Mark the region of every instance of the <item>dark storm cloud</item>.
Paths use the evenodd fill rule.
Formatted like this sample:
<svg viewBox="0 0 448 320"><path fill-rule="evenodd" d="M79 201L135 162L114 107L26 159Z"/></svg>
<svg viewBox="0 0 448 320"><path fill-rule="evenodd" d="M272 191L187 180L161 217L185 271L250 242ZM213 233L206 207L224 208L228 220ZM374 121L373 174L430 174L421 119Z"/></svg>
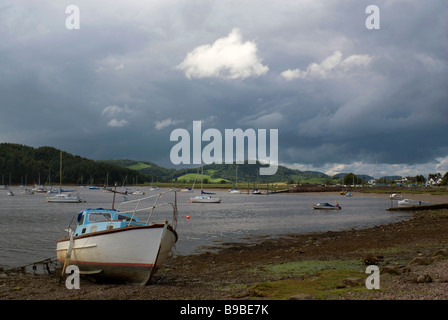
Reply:
<svg viewBox="0 0 448 320"><path fill-rule="evenodd" d="M154 161L169 166L170 134L174 128L191 128L193 120L203 120L203 127L212 127L220 130L238 128L279 128L279 159L281 163L330 168L338 164L375 163L410 165L429 163L433 167L446 162L448 143L444 137L447 124L447 5L442 1L383 1L378 4L381 11L381 30L367 30L365 25L367 1L266 1L262 3L250 1L196 1L192 2L172 1L113 1L77 1L81 14L81 29L67 31L65 8L72 3L45 1L8 1L0 6L0 92L1 116L0 140L34 145L51 145L94 159L129 158Z"/></svg>

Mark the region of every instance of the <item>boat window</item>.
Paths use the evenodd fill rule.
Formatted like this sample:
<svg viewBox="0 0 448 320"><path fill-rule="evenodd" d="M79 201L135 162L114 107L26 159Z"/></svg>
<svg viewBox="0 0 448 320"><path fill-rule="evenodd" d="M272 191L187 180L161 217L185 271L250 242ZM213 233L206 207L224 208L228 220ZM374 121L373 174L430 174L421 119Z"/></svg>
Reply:
<svg viewBox="0 0 448 320"><path fill-rule="evenodd" d="M108 212L91 212L88 218L89 222L95 222L111 220L111 214Z"/></svg>
<svg viewBox="0 0 448 320"><path fill-rule="evenodd" d="M106 228L106 230L110 230L113 229L113 225L108 225Z"/></svg>
<svg viewBox="0 0 448 320"><path fill-rule="evenodd" d="M131 217L123 215L118 215L118 220L122 221L132 221L135 222L137 220L133 218L132 219L132 220L131 219Z"/></svg>

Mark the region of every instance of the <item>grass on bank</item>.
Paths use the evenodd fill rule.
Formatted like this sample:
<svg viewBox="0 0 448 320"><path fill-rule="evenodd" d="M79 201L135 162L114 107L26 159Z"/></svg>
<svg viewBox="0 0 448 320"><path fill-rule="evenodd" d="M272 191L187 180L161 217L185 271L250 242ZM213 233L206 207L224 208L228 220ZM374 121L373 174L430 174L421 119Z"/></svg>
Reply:
<svg viewBox="0 0 448 320"><path fill-rule="evenodd" d="M310 260L306 261L293 262L269 265L247 271L255 274L260 273L274 280L257 283L250 287L246 293L250 298L258 299L286 300L295 295L301 294L313 297L316 299L326 299L336 296L343 295L349 290L356 291L363 290L367 290L364 283L360 286L352 288L346 288L342 286L343 280L352 277L366 279L365 268L361 261L355 260L344 260L340 261L333 260L327 261Z"/></svg>

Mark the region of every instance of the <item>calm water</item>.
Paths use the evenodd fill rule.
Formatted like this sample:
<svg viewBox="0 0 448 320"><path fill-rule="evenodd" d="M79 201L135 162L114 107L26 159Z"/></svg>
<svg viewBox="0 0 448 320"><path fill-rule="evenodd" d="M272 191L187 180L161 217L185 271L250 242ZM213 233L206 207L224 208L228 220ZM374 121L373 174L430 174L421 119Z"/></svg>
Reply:
<svg viewBox="0 0 448 320"><path fill-rule="evenodd" d="M199 252L206 246L213 246L225 241L243 241L249 236L275 236L288 233L302 233L367 227L407 219L410 214L385 211L390 205L390 200L382 198L362 197L347 198L339 195L291 194L258 195L238 194L231 194L226 191L219 191L213 196L222 198L222 204L200 204L187 202L192 194L178 192L178 224L177 229L179 237L176 247L176 254L187 254ZM55 256L56 240L67 235L64 230L69 226L75 215L85 208L111 207L113 197L111 193L105 193L101 190L91 190L84 188L76 188L86 203L72 204L45 203L46 194L23 195L18 188L12 188L15 197L8 197L5 190L0 190L0 266L7 268L21 266ZM334 203L337 200L343 209L335 211L320 211L311 209L311 203L324 202ZM163 218L171 221L168 206L159 211L166 214ZM157 193L147 188L139 188L148 195ZM141 196L128 195L129 200L140 198ZM163 196L162 201L172 198L172 194ZM123 196L117 196L117 204L123 200Z"/></svg>

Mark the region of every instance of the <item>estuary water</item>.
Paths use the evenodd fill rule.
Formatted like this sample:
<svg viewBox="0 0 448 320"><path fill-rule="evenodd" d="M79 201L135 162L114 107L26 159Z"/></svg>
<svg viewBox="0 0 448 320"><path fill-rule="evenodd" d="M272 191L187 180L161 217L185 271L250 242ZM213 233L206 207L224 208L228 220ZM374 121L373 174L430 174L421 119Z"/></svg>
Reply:
<svg viewBox="0 0 448 320"><path fill-rule="evenodd" d="M178 214L177 229L179 237L176 246L176 253L181 255L199 253L205 250L207 246L218 246L222 243L244 241L253 236L265 236L274 237L289 233L302 233L344 230L354 228L359 229L408 219L411 214L400 212L390 212L385 210L390 206L390 200L383 198L354 196L348 197L336 194L293 194L283 193L267 195L231 194L226 191L218 191L212 196L222 198L221 204L209 204L189 203L189 198L198 195L200 190L193 193L177 193ZM45 198L49 195L37 193L33 195L22 194L20 188L10 188L16 196L7 196L7 190L0 190L0 266L6 269L22 266L56 256L56 241L67 235L66 229L70 226L74 229L76 222L76 215L85 208L111 208L113 195L102 190L93 190L76 186L76 191L86 203L47 203ZM312 209L311 204L321 202L335 203L337 200L343 210L325 211ZM128 195L127 199L132 200L166 191L162 189L153 192L147 187L138 189L144 192L146 196ZM159 213L165 215L159 219L171 221L171 210L167 207L162 207ZM157 198L161 202L172 201L175 193L169 193ZM115 209L123 200L123 195L117 195ZM156 212L151 219L158 222Z"/></svg>

